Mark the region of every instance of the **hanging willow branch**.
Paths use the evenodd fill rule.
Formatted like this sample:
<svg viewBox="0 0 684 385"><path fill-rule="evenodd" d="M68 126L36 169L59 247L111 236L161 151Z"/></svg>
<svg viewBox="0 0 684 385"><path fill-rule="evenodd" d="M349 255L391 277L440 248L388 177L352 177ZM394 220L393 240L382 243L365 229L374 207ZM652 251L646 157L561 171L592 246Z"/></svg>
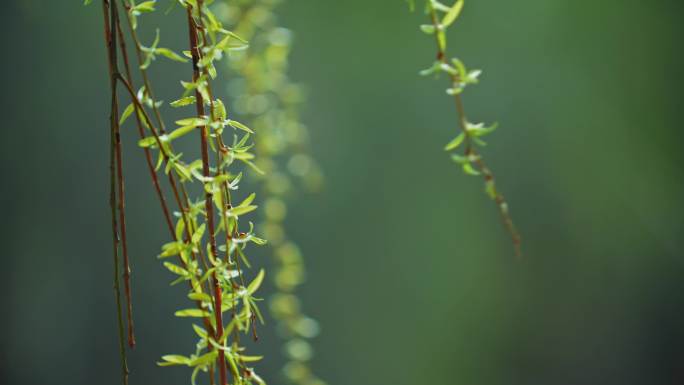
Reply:
<svg viewBox="0 0 684 385"><path fill-rule="evenodd" d="M260 245L266 242L254 234L251 222L246 230L238 220L256 209L254 194L250 194L238 204L233 204L232 197L239 188L242 173L235 169L241 164L256 169L250 143L252 131L249 127L229 118L223 102L212 94L211 83L218 75L214 63L220 60L225 52L246 47L245 41L224 28L202 0L176 0L183 9L183 22L188 27L189 47L181 55L168 48L160 47L160 30L150 46L143 45L137 31L141 16L155 11L156 1L121 0L137 62L136 66L143 84L137 91L133 84L133 70L128 55L124 32L119 19L119 0L103 0L105 19L105 39L108 50L112 99L110 123L111 135L111 200L114 260L115 264L114 278L120 337L120 350L124 385L129 381L123 332L123 307L121 303L119 247L123 250L124 286L126 294L130 347L134 344L127 247L125 239L125 215L123 173L120 139L120 129L133 114L154 189L159 201L171 241L162 246L161 259L177 256L178 264L164 260L163 265L178 278L173 283L187 282L191 291L187 295L195 307L176 311L175 316L195 318L201 321L201 326L192 324L199 340L192 355L164 355L160 366L183 365L192 368L192 384L201 372L208 373L208 384L264 384L262 380L249 365L262 357L245 355L245 347L240 345L240 333L252 334L256 340L255 320L261 318L255 294L264 278L263 269L249 282L242 266L251 267L245 251L249 243ZM161 110L163 102L155 100L147 71L159 56L183 63L190 63L188 81L181 81L183 92L180 98L169 105L175 109L194 104L195 111L192 116L176 121L178 128L167 133ZM198 131L200 159L185 161L182 153L175 152L174 143ZM177 208L175 225L157 172L165 173ZM131 101L120 115L117 85L121 85ZM192 184L199 185L203 195L197 200L189 199ZM224 141L225 128L233 132L231 145ZM124 75L119 70L119 57L123 60ZM225 312L230 312L230 321L226 323ZM155 165L152 158L155 151L158 158ZM219 237L225 241L218 246Z"/></svg>
<svg viewBox="0 0 684 385"><path fill-rule="evenodd" d="M445 73L451 83L446 93L453 96L458 116L458 123L461 131L458 136L446 145L445 150L451 152L452 159L462 166L464 172L469 175L482 176L485 182L485 190L487 194L497 205L503 223L511 237L515 250L516 255L520 255L521 238L513 222L509 212L508 205L503 195L496 187L494 175L485 163L482 156L477 149L476 145L484 146L486 144L482 138L497 129L497 123L487 127L482 123L472 123L467 119L461 95L467 86L478 83L481 70L467 70L463 62L455 58L449 59L446 52L447 44L447 38L446 31L458 18L464 6L464 0L458 0L451 6L445 5L436 0L425 0L425 10L429 17L430 24L421 25L421 29L424 33L434 36L437 48L436 60L431 67L421 72L423 76ZM454 152L459 148L464 148L462 155ZM414 7L413 1L409 0L410 6Z"/></svg>
<svg viewBox="0 0 684 385"><path fill-rule="evenodd" d="M284 351L288 360L283 370L290 383L301 385L319 385L325 383L312 372L309 362L313 356L313 349L307 340L317 335L319 328L317 322L303 313L295 290L305 279L304 261L298 246L288 237L284 229L284 222L287 211L286 201L298 182L310 189L317 189L321 183L321 174L316 163L308 153L308 130L300 121L300 110L304 100L302 88L288 79L288 61L291 48L291 32L279 26L274 9L281 1L267 0L247 0L239 2L225 1L217 4L215 11L218 17L239 35L250 41L250 49L232 54L228 61L229 68L236 74L228 87L234 99L234 108L258 134L255 149L258 166L266 172L259 178L265 195L263 223L259 226L268 239L273 258L275 270L272 276L277 291L270 299L270 312L278 323L278 329L286 340Z"/></svg>
<svg viewBox="0 0 684 385"><path fill-rule="evenodd" d="M110 158L109 162L110 188L109 201L111 218L113 258L114 265L113 274L113 282L117 311L118 340L121 369L121 376L123 385L128 385L128 372L126 348L124 341L124 332L123 309L121 298L119 264L119 226L117 220L117 174L116 169L118 124L119 117L116 73L117 69L116 36L112 34L111 27L116 21L116 11L112 10L108 1L103 1L104 38L107 50L111 97L110 102Z"/></svg>

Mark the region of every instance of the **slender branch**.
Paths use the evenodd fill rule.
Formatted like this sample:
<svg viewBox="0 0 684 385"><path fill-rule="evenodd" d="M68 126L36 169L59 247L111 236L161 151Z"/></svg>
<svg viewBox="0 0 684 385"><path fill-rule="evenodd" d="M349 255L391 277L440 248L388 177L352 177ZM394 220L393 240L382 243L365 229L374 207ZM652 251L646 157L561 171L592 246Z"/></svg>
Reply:
<svg viewBox="0 0 684 385"><path fill-rule="evenodd" d="M240 258L235 256L231 259L230 252L230 245L234 235L237 236L238 230L236 226L232 234L228 228L229 219L227 213L232 206L230 190L227 181L223 181L220 185L221 189L223 207L220 209L223 222L226 227L225 245L226 249L225 262L230 263L234 259L239 279L243 287L246 286L242 271L240 264ZM222 168L225 164L227 154L230 150L225 144L221 135L214 135L218 156L216 160L216 175L222 174ZM211 121L216 123L217 119L215 115L215 107L211 83L207 82L206 88L209 99L209 108ZM207 45L208 41L203 26L199 26L198 31L204 45ZM234 320L237 316L237 296L233 295L232 316ZM233 338L239 345L240 341L239 330L235 327ZM229 276L229 281L231 288L235 291L237 286L234 281L232 276ZM209 78L209 74L206 68L202 68L202 75ZM199 56L201 59L201 51Z"/></svg>
<svg viewBox="0 0 684 385"><path fill-rule="evenodd" d="M131 348L135 348L135 343L131 289L131 281L130 277L131 273L130 262L128 251L127 236L125 214L125 183L123 171L122 146L121 142L119 120L114 121L116 162L118 198L119 224L120 228L124 270L123 274L124 280L124 287L127 309L128 339L128 344ZM117 52L116 54L117 36L113 29L119 22L117 0L112 0L110 12L111 12L111 19L110 32L112 39L113 53L112 53L114 72L119 74ZM112 80L114 86L116 89L116 76ZM116 109L118 116L118 99Z"/></svg>
<svg viewBox="0 0 684 385"><path fill-rule="evenodd" d="M483 175L485 182L493 184L495 180L494 175L484 162L477 152L473 144L472 136L467 128L467 120L461 95L458 93L454 93L454 99L456 108L459 118L459 125L465 136L466 145L465 156L471 156L475 159L475 163ZM501 219L512 240L513 245L517 256L521 256L521 238L513 222L508 210L508 206L503 195L497 190L495 190L494 200L497 205ZM437 33L434 34L437 45L437 60L448 66L448 60L445 52L440 43L439 38ZM432 3L428 1L429 7L430 19L435 30L438 31L441 27L436 10ZM458 74L449 74L451 83L455 84L461 81Z"/></svg>
<svg viewBox="0 0 684 385"><path fill-rule="evenodd" d="M200 73L198 65L201 53L198 44L198 31L192 13L192 8L188 5L187 12L188 26L193 72L193 82L197 82L200 77ZM216 245L213 206L213 192L205 188L205 208L206 212L209 241L211 251L214 256L218 255ZM216 330L216 338L221 340L223 334L222 305L222 292L215 271L212 278L213 283ZM207 132L208 127L200 127L200 141L203 177L210 177L210 170L208 152ZM219 380L221 385L227 385L227 378L225 356L225 352L219 348L217 358L219 373ZM204 116L204 102L201 94L197 88L195 92L197 116L200 118ZM201 18L201 11L202 3L198 0L198 17ZM227 233L228 231L228 223L224 223Z"/></svg>
<svg viewBox="0 0 684 385"><path fill-rule="evenodd" d="M103 0L104 35L107 48L108 57L111 97L110 124L110 159L109 163L110 179L110 196L109 200L111 213L112 239L114 268L113 275L113 283L115 294L117 310L117 318L119 350L120 356L122 381L123 385L128 385L128 377L129 373L127 362L126 350L124 340L124 327L119 274L119 256L118 252L119 244L118 228L116 210L117 205L115 164L116 152L115 147L118 122L118 97L116 87L116 38L111 30L111 26L116 20L115 15L110 8L109 0Z"/></svg>
<svg viewBox="0 0 684 385"><path fill-rule="evenodd" d="M144 62L140 40L139 40L136 29L134 28L130 13L128 12L131 6L128 0L123 0L128 27L130 35L134 42L135 50L138 64L145 89L145 91L150 98L154 101L154 96L146 69L142 67ZM153 103L152 108L159 125L160 132L163 134L165 131L165 126L159 109L157 105Z"/></svg>

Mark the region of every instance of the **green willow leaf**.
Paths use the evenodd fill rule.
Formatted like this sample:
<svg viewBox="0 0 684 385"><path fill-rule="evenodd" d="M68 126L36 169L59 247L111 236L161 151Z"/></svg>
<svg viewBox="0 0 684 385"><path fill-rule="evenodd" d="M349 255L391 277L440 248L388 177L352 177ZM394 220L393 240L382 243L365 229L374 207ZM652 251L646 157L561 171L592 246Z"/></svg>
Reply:
<svg viewBox="0 0 684 385"><path fill-rule="evenodd" d="M147 137L138 141L138 146L141 147L145 148L150 147L157 144L156 138L154 137Z"/></svg>
<svg viewBox="0 0 684 385"><path fill-rule="evenodd" d="M206 330L201 327L197 325L194 324L192 325L193 329L200 338L207 338L208 334Z"/></svg>
<svg viewBox="0 0 684 385"><path fill-rule="evenodd" d="M253 205L247 205L245 206L238 206L230 209L226 212L229 217L238 217L254 211L259 206Z"/></svg>
<svg viewBox="0 0 684 385"><path fill-rule="evenodd" d="M173 314L177 317L195 317L200 318L205 317L209 317L211 314L207 311L202 310L198 309L190 308L191 309L186 309L177 311Z"/></svg>
<svg viewBox="0 0 684 385"><path fill-rule="evenodd" d="M190 105L195 103L195 96L188 96L174 101L169 104L173 107L180 107Z"/></svg>
<svg viewBox="0 0 684 385"><path fill-rule="evenodd" d="M435 33L436 29L434 25L428 24L424 24L420 26L421 31L425 33L430 35Z"/></svg>
<svg viewBox="0 0 684 385"><path fill-rule="evenodd" d="M184 126L177 129L168 134L168 138L169 140L173 140L181 137L193 131L198 127L194 125L187 125L189 126Z"/></svg>
<svg viewBox="0 0 684 385"><path fill-rule="evenodd" d="M205 118L192 117L190 118L186 118L178 120L175 123L180 126L188 126L195 127L204 126L208 124L208 120Z"/></svg>
<svg viewBox="0 0 684 385"><path fill-rule="evenodd" d="M133 13L134 12L145 13L153 12L155 9L156 0L149 0L151 1L146 1L138 4L132 8Z"/></svg>
<svg viewBox="0 0 684 385"><path fill-rule="evenodd" d="M156 50L155 48L155 53L159 54L168 58L175 61L184 63L188 61L187 59L179 55L171 50L167 48L157 48Z"/></svg>
<svg viewBox="0 0 684 385"><path fill-rule="evenodd" d="M466 174L475 176L480 175L480 172L474 169L474 168L471 163L466 163L462 165L463 169L463 170Z"/></svg>
<svg viewBox="0 0 684 385"><path fill-rule="evenodd" d="M208 294L201 292L193 292L188 294L188 298L192 299L193 300L205 302L210 303L212 303L212 298Z"/></svg>
<svg viewBox="0 0 684 385"><path fill-rule="evenodd" d="M216 358L218 354L219 353L215 350L212 351L204 354L190 361L188 365L191 366L205 366L213 362Z"/></svg>
<svg viewBox="0 0 684 385"><path fill-rule="evenodd" d="M206 228L206 224L203 223L197 230L193 233L191 241L194 244L199 244L201 240Z"/></svg>
<svg viewBox="0 0 684 385"><path fill-rule="evenodd" d="M465 139L465 133L461 132L459 135L445 146L445 151L450 151L457 148Z"/></svg>
<svg viewBox="0 0 684 385"><path fill-rule="evenodd" d="M170 271L178 275L184 276L188 276L190 273L185 269L181 267L170 262L164 262L163 265Z"/></svg>
<svg viewBox="0 0 684 385"><path fill-rule="evenodd" d="M241 362L255 362L259 361L263 359L263 356L250 356L240 355L239 357Z"/></svg>
<svg viewBox="0 0 684 385"><path fill-rule="evenodd" d="M243 124L237 121L233 120L228 120L226 123L231 126L238 129L245 131L251 134L254 134L254 130L253 132L250 128Z"/></svg>
<svg viewBox="0 0 684 385"><path fill-rule="evenodd" d="M161 357L165 362L158 362L157 365L160 366L183 365L187 365L191 362L190 358L180 355L165 355Z"/></svg>
<svg viewBox="0 0 684 385"><path fill-rule="evenodd" d="M258 289L262 283L265 275L265 273L263 269L262 268L252 282L248 285L247 290L248 295L253 295Z"/></svg>
<svg viewBox="0 0 684 385"><path fill-rule="evenodd" d="M256 197L256 193L251 193L250 195L241 202L239 206L245 206L249 205L254 201Z"/></svg>
<svg viewBox="0 0 684 385"><path fill-rule="evenodd" d="M464 4L464 0L458 0L449 10L443 19L441 23L445 28L449 26L457 19L461 12L463 8Z"/></svg>
<svg viewBox="0 0 684 385"><path fill-rule="evenodd" d="M123 125L127 118L135 111L135 107L134 103L130 103L124 110L121 115L119 123L119 125Z"/></svg>

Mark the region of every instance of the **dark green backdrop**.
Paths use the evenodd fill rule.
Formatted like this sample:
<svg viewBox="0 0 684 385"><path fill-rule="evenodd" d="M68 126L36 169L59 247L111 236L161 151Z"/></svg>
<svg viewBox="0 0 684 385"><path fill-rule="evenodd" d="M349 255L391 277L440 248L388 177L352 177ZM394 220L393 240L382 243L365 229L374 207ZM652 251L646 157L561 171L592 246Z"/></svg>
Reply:
<svg viewBox="0 0 684 385"><path fill-rule="evenodd" d="M316 341L316 369L333 385L471 384L475 385L684 384L684 293L682 167L682 7L679 1L593 0L468 1L462 18L450 33L450 49L473 67L485 69L482 82L464 95L471 119L502 123L485 151L524 238L525 259L516 261L492 203L483 195L480 180L464 176L441 149L455 134L455 116L443 82L417 77L418 70L429 66L434 56L433 41L418 31L423 15L409 13L403 1L337 1L291 0L280 7L283 23L296 31L292 77L307 84L310 97L305 118L312 132L313 150L328 177L323 193L304 196L291 206L288 227L308 258L309 279L301 291L307 312L321 320L322 334ZM0 383L9 385L66 384L118 384L107 196L107 84L99 5L83 8L80 1L13 0L3 2L0 19L3 138L0 142L0 189L3 303L0 312ZM129 134L127 162L131 242L139 348L131 354L132 384L189 384L189 372L181 368L158 368L154 362L163 353L187 353L193 336L188 323L171 316L183 299L180 288L167 289L170 278L155 257L165 235L140 152ZM267 324L255 351L268 357L259 367L271 384L279 384L280 343ZM184 43L185 27L177 13L162 19L162 39L175 48ZM158 62L156 81L161 92L177 92L178 83L160 83L169 76L188 77L175 64Z"/></svg>

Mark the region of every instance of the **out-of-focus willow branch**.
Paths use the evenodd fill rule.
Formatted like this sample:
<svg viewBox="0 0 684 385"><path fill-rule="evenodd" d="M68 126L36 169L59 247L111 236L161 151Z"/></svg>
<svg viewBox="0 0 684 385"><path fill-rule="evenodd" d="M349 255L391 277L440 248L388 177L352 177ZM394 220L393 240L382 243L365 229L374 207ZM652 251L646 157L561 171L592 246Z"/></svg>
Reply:
<svg viewBox="0 0 684 385"><path fill-rule="evenodd" d="M450 85L446 93L453 96L458 116L458 122L461 132L450 142L446 145L445 150L452 153L452 159L462 166L465 173L469 175L481 175L485 182L485 190L488 196L496 202L502 221L510 236L517 256L521 254L521 239L509 213L508 205L503 195L497 188L493 174L484 161L482 156L477 149L476 145L484 146L486 144L482 138L497 129L497 123L488 127L481 123L472 123L467 119L461 95L468 85L478 84L481 70L467 70L463 62L455 58L449 59L447 55L447 30L458 18L463 10L464 0L458 0L451 6L445 5L436 0L425 0L425 10L428 15L430 24L421 25L421 29L424 33L434 36L437 48L436 60L431 67L421 72L421 75L437 75L443 73L447 75ZM460 147L464 148L462 155L454 152ZM414 0L409 0L410 5L414 7Z"/></svg>
<svg viewBox="0 0 684 385"><path fill-rule="evenodd" d="M312 371L309 362L313 356L313 349L307 340L318 334L319 327L317 322L303 313L296 290L305 280L304 261L299 248L286 234L284 223L287 211L286 203L298 183L310 190L318 190L323 180L320 169L309 153L308 134L307 129L300 120L300 112L304 99L302 88L288 78L288 65L291 46L291 32L279 26L273 9L281 2L273 0L247 0L239 2L222 1L216 4L215 13L236 33L250 42L249 49L231 54L228 63L235 76L227 87L234 100L234 108L256 132L255 147L258 167L265 171L259 178L265 194L264 217L260 226L269 242L275 263L274 282L277 291L270 299L270 309L285 340L284 350L288 360L283 371L291 383L299 385L319 385L324 383Z"/></svg>

